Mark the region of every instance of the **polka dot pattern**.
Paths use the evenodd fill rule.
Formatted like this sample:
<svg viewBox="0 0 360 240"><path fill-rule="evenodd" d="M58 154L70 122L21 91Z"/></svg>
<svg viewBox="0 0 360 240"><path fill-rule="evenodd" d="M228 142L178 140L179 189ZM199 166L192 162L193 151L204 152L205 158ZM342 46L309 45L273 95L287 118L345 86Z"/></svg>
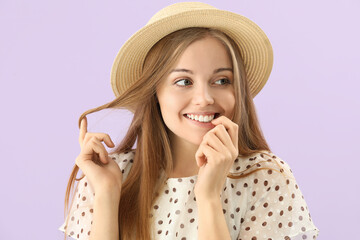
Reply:
<svg viewBox="0 0 360 240"><path fill-rule="evenodd" d="M223 210L223 216L226 221L231 238L235 240L270 239L276 240L281 239L314 239L318 236L319 230L313 223L305 200L288 164L273 153L264 151L246 158L241 156L235 160L230 173L240 173L244 174L259 168L269 167L274 170L263 169L239 179L227 178L220 196ZM198 232L198 209L194 189L198 175L180 178L169 178L164 182L163 187L156 193L157 197L149 214L152 225L152 239L194 239ZM75 201L72 206L67 229L68 235L75 239L89 239L93 210L92 204L93 198L93 193L85 178L80 181ZM112 156L123 172L123 181L125 180L133 162L134 152L122 154L116 154ZM65 232L65 223L59 229Z"/></svg>
<svg viewBox="0 0 360 240"><path fill-rule="evenodd" d="M290 239L294 240L301 239L316 239L319 233L319 229L313 224L307 205L293 174L288 164L273 153L269 153L270 157L264 154L260 154L256 157L255 161L263 167L270 167L276 170L261 170L249 175L245 181L257 183L251 185L249 190L252 194L248 198L248 204L244 215L244 219L240 227L240 231L236 239L240 240L251 239Z"/></svg>

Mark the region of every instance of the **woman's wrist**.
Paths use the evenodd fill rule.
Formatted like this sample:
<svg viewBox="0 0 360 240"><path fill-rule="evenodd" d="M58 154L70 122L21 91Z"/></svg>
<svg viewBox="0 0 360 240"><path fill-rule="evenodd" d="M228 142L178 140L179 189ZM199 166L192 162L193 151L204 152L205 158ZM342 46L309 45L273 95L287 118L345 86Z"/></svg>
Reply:
<svg viewBox="0 0 360 240"><path fill-rule="evenodd" d="M220 196L212 197L208 198L204 198L200 196L198 200L198 197L196 200L198 208L199 219L198 222L198 239L200 240L205 239L209 240L214 239L231 239L227 224L224 215L221 201Z"/></svg>
<svg viewBox="0 0 360 240"><path fill-rule="evenodd" d="M96 193L95 194L95 200L101 200L102 202L113 203L119 203L121 194L121 190L117 190L117 188L112 188L108 187L110 188L104 188L99 191Z"/></svg>
<svg viewBox="0 0 360 240"><path fill-rule="evenodd" d="M221 197L221 196L222 195L213 193L211 194L198 194L200 193L196 194L195 192L196 200L197 202L212 201L212 202L216 201L214 202L220 201Z"/></svg>
<svg viewBox="0 0 360 240"><path fill-rule="evenodd" d="M91 229L91 239L108 239L114 240L119 239L118 218L118 214L120 199L120 194L114 192L110 190L103 189L95 194L93 216L93 223Z"/></svg>
<svg viewBox="0 0 360 240"><path fill-rule="evenodd" d="M201 195L200 196L196 196L196 203L199 205L197 206L206 204L207 205L211 204L212 205L216 205L220 204L221 206L221 200L220 196L207 196L209 195L205 196Z"/></svg>

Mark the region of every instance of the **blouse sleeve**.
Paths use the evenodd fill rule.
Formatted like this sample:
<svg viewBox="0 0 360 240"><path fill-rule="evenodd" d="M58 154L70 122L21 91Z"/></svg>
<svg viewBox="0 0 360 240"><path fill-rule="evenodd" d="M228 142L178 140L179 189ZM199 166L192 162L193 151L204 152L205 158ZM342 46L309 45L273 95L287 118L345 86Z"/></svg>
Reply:
<svg viewBox="0 0 360 240"><path fill-rule="evenodd" d="M74 199L72 204L70 208L70 211L65 221L58 229L74 239L78 239L83 240L89 239L90 235L93 216L93 212L94 192L90 185L86 176L79 181L75 191ZM128 153L124 153L116 154L118 153L109 154L109 158L110 157L117 162L123 174L123 183L126 178L128 174L131 167L131 163L133 162L133 152Z"/></svg>
<svg viewBox="0 0 360 240"><path fill-rule="evenodd" d="M315 239L318 235L319 231L313 223L307 205L288 164L272 154L273 156L257 166L274 168L275 170L262 169L250 175L248 179L252 182L249 194L248 204L244 218L241 218L240 231L237 240L281 240L279 239L292 240Z"/></svg>

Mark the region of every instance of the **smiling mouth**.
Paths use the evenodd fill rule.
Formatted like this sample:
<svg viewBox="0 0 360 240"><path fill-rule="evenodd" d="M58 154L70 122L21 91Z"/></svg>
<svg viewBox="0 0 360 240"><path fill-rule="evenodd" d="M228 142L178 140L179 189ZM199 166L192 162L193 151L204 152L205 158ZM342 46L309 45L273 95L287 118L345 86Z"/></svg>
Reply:
<svg viewBox="0 0 360 240"><path fill-rule="evenodd" d="M213 120L214 119L215 119L219 117L220 115L220 113L215 113L214 116ZM183 114L183 116L189 119L193 120L195 120L190 118L186 115L188 114ZM196 119L195 121L197 121Z"/></svg>

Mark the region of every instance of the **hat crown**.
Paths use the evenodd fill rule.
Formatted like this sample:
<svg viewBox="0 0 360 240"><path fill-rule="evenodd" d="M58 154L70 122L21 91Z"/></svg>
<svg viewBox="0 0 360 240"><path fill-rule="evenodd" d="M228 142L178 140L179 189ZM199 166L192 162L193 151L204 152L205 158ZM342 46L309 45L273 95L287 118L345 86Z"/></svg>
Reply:
<svg viewBox="0 0 360 240"><path fill-rule="evenodd" d="M153 15L147 24L130 37L121 48L113 62L113 66L111 70L111 84L116 97L122 94L133 84L141 78L142 74L143 64L147 55L156 42L169 34L179 30L191 27L200 27L217 29L228 35L237 45L243 59L244 65L244 70L246 73L251 96L254 98L263 87L269 78L273 63L273 51L269 40L260 27L250 20L243 16L229 11L219 9L205 3L199 2L180 2L168 6L162 9ZM133 107L129 106L129 110L136 105L135 102Z"/></svg>
<svg viewBox="0 0 360 240"><path fill-rule="evenodd" d="M151 18L147 23L146 25L148 25L152 23L160 20L164 18L168 17L172 15L176 15L185 12L189 12L193 10L195 10L216 9L216 8L208 4L200 2L180 2L168 6L164 8L159 11L154 15Z"/></svg>

